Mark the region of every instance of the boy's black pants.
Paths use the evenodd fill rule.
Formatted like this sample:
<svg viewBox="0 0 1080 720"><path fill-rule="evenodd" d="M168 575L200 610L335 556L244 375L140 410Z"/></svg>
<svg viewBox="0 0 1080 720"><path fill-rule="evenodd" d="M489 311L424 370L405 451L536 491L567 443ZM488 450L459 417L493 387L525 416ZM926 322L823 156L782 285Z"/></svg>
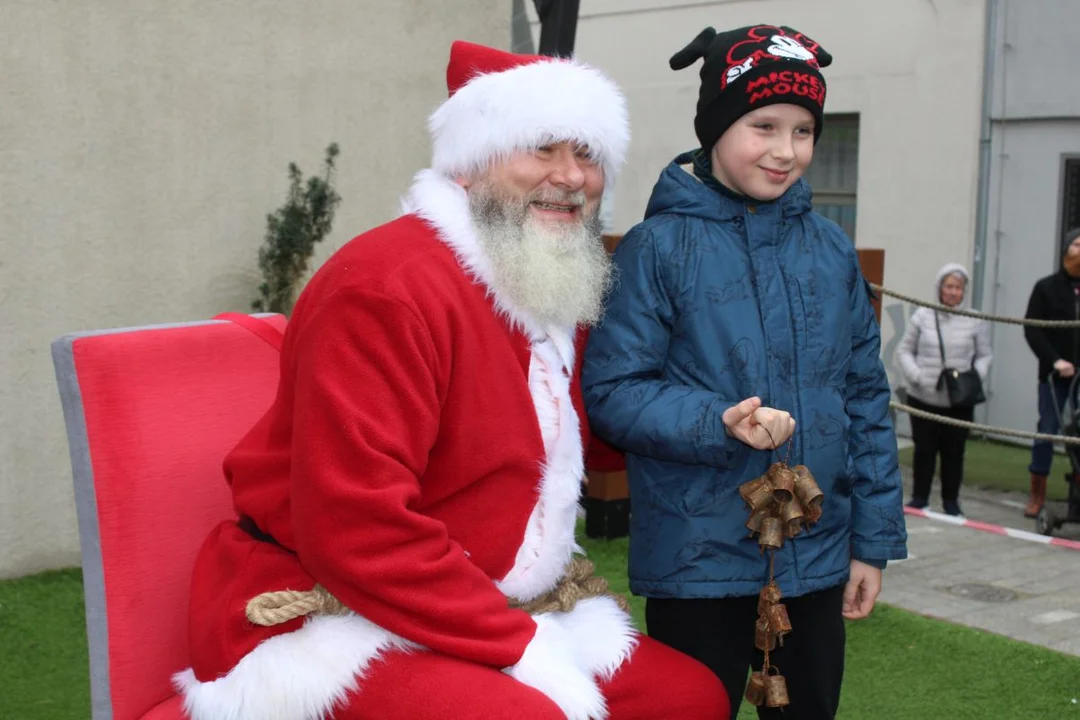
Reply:
<svg viewBox="0 0 1080 720"><path fill-rule="evenodd" d="M784 646L770 653L770 660L785 678L791 703L785 709L760 707L757 715L763 720L832 720L838 709L845 657L845 626L842 616L843 584L832 588L799 597L781 599L787 609L793 629L784 639ZM646 621L649 636L701 661L719 677L731 699L731 719L735 719L742 701L749 669L760 670L764 654L753 646L758 597L753 596L715 599L680 599L646 598Z"/></svg>

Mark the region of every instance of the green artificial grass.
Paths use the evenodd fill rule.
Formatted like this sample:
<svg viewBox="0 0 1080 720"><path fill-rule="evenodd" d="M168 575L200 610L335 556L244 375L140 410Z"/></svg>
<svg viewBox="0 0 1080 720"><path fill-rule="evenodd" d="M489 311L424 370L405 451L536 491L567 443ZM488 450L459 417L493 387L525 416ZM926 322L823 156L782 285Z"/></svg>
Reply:
<svg viewBox="0 0 1080 720"><path fill-rule="evenodd" d="M1028 470L1031 452L1029 448L994 441L973 439L968 441L965 452L964 483L968 485L1006 491L1029 493L1030 477ZM1048 495L1051 500L1065 501L1067 492L1067 487L1062 475L1071 469L1068 460L1063 454L1055 454L1051 476L1048 485ZM900 462L910 468L914 451L910 447L900 450Z"/></svg>
<svg viewBox="0 0 1080 720"><path fill-rule="evenodd" d="M1056 719L1080 716L1080 659L962 626L922 617L893 607L879 606L869 619L848 624L847 666L840 713L841 720L961 720L965 718ZM64 570L0 582L0 717L4 720L81 720L89 717L88 666L80 571ZM627 591L626 566L627 539L606 541L581 538L583 547L616 592ZM631 599L637 626L644 627L644 601L640 598ZM756 718L754 710L744 704L738 720Z"/></svg>
<svg viewBox="0 0 1080 720"><path fill-rule="evenodd" d="M87 645L81 575L78 569L66 569L0 582L0 718L7 720L83 720L90 717Z"/></svg>

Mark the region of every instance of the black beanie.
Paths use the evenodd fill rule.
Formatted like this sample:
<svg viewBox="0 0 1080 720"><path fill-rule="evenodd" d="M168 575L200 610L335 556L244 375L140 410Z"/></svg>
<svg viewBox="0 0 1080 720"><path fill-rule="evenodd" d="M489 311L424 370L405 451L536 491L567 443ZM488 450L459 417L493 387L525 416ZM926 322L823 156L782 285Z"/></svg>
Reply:
<svg viewBox="0 0 1080 720"><path fill-rule="evenodd" d="M748 112L771 104L790 103L806 108L815 118L815 143L823 130L823 111L826 88L820 69L831 64L833 57L807 36L787 26L754 25L719 34L711 27L707 27L688 45L669 60L673 71L685 68L704 57L694 128L703 150L709 152L721 135L737 120Z"/></svg>

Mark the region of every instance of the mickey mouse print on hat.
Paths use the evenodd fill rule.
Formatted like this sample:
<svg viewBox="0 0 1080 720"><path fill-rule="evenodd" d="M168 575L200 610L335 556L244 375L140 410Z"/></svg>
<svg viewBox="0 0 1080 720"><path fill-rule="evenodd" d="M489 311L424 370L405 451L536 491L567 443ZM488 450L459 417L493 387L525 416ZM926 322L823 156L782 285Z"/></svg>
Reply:
<svg viewBox="0 0 1080 720"><path fill-rule="evenodd" d="M822 131L826 85L820 70L832 63L832 56L815 41L793 28L761 24L719 33L709 26L670 59L670 67L676 71L685 68L704 57L695 124L695 129L702 148L708 152L732 123L748 112L771 104L790 103L806 108L815 117L815 142Z"/></svg>

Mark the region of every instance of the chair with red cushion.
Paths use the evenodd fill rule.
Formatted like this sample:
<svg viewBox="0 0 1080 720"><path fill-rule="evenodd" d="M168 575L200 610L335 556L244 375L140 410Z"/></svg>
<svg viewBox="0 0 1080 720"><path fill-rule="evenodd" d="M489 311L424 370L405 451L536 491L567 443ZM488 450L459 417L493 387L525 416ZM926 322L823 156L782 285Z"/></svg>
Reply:
<svg viewBox="0 0 1080 720"><path fill-rule="evenodd" d="M52 353L63 406L72 465L80 536L90 658L92 713L93 720L178 720L183 717L180 700L171 684L172 674L189 666L187 627L189 585L195 554L212 527L234 513L221 465L226 454L269 407L277 388L280 338L286 319L279 315L252 317L229 315L233 319L124 329L66 335L53 342Z"/></svg>

